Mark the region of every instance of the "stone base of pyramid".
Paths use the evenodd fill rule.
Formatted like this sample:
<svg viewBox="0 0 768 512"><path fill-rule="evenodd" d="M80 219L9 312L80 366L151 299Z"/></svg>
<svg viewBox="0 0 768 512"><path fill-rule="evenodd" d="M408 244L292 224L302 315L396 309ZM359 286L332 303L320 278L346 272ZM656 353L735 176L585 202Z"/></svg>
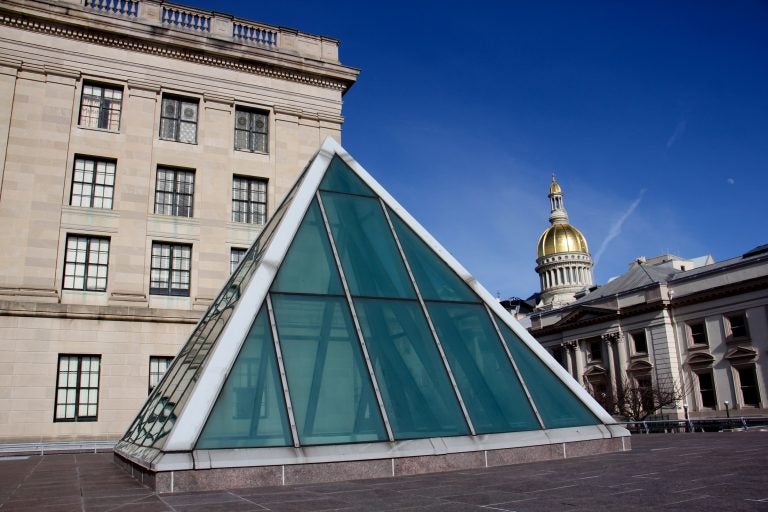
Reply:
<svg viewBox="0 0 768 512"><path fill-rule="evenodd" d="M362 460L220 468L162 471L154 471L141 466L116 452L115 461L135 478L159 493L175 493L255 487L277 486L381 478L388 478L411 475L491 467L570 458L609 453L629 451L631 447L630 437L624 436L538 445L465 452Z"/></svg>

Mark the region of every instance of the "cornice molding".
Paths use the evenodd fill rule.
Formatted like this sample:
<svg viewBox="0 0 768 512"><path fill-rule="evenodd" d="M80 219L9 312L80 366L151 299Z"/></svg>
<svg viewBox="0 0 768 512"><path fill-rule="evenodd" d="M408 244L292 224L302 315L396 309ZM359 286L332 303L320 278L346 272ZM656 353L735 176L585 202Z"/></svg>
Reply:
<svg viewBox="0 0 768 512"><path fill-rule="evenodd" d="M0 300L0 316L94 320L102 320L180 324L193 324L197 323L203 311L175 310L117 305L97 306L63 304L59 303Z"/></svg>
<svg viewBox="0 0 768 512"><path fill-rule="evenodd" d="M348 85L343 81L320 76L312 73L301 72L267 64L257 64L243 59L213 54L202 51L175 46L170 43L157 43L130 36L114 34L101 30L69 25L31 17L17 13L5 12L0 15L0 25L28 31L42 33L80 41L181 60L258 75L300 83L343 92L348 89Z"/></svg>

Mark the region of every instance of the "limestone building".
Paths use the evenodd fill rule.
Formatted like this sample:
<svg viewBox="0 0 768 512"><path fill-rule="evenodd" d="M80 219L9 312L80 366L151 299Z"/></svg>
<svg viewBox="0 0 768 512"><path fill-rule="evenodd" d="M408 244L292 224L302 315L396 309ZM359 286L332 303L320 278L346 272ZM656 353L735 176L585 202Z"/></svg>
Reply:
<svg viewBox="0 0 768 512"><path fill-rule="evenodd" d="M339 63L337 40L155 0L6 0L0 3L0 234L4 247L0 254L0 441L106 437L119 438L187 336L326 136L340 140L342 95L355 82L358 71Z"/></svg>
<svg viewBox="0 0 768 512"><path fill-rule="evenodd" d="M539 275L541 292L536 305L538 309L546 309L557 308L574 301L576 294L585 290L593 285L592 266L593 266L586 239L580 231L569 223L568 215L564 205L563 191L553 175L548 196L550 200L550 215L549 219L551 226L544 231L539 238L537 245L536 271Z"/></svg>
<svg viewBox="0 0 768 512"><path fill-rule="evenodd" d="M599 287L592 286L591 266L586 241L579 231L568 225L559 185L553 180L550 192L553 225L539 238L536 270L542 278L541 302L529 316L531 334L593 395L614 403L620 387L678 389L683 398L659 411L656 418L683 418L687 412L692 417L766 415L768 407L768 246L761 246L733 258L717 263L709 256L687 259L668 254L633 262L626 273Z"/></svg>

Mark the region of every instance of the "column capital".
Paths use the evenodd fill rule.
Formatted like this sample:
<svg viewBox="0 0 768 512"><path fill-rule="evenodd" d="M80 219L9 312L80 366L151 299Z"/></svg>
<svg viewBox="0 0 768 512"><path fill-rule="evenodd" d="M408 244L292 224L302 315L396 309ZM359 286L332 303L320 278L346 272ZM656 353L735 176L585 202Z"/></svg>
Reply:
<svg viewBox="0 0 768 512"><path fill-rule="evenodd" d="M601 339L605 342L609 344L615 343L619 341L620 337L620 333L616 331L613 332L605 333L601 335Z"/></svg>

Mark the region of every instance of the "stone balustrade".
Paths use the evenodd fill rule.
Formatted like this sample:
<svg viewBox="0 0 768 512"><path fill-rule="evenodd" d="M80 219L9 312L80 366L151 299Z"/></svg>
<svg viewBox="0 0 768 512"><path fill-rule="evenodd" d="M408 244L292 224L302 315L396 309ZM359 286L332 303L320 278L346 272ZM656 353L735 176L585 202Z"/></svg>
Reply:
<svg viewBox="0 0 768 512"><path fill-rule="evenodd" d="M214 39L227 41L233 44L295 54L306 57L328 62L338 63L338 41L331 38L306 34L282 27L277 27L234 17L226 14L198 9L165 2L161 0L65 0L65 3L78 4L84 11L110 18L117 18L139 22L164 28L179 30Z"/></svg>

